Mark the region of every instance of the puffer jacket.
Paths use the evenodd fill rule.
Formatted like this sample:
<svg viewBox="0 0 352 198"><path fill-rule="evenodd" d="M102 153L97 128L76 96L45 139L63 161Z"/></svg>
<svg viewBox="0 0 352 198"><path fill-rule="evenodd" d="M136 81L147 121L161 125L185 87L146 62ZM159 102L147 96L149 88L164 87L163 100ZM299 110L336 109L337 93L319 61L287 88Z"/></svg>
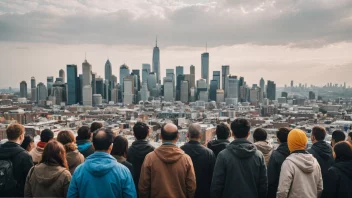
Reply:
<svg viewBox="0 0 352 198"><path fill-rule="evenodd" d="M323 185L322 176L321 172L320 167L316 159L310 154L305 151L295 151L288 157L286 159L282 165L278 189L277 194L277 198L315 198L320 197L323 189Z"/></svg>
<svg viewBox="0 0 352 198"><path fill-rule="evenodd" d="M267 166L273 150L273 147L269 142L265 141L258 141L253 144L257 147L257 148L260 152L261 151L264 157L266 166Z"/></svg>

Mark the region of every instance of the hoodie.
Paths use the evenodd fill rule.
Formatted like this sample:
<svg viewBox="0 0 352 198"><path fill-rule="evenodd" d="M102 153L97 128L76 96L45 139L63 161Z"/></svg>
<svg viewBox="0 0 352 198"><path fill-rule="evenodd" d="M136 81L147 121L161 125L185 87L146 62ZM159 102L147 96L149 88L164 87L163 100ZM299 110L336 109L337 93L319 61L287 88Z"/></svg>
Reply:
<svg viewBox="0 0 352 198"><path fill-rule="evenodd" d="M217 140L213 140L208 142L207 147L213 151L216 157L217 157L217 156L221 151L225 149L230 142L229 140L225 139L219 139Z"/></svg>
<svg viewBox="0 0 352 198"><path fill-rule="evenodd" d="M42 158L43 150L44 152L44 147L41 147L38 145L28 153L32 156L33 163L36 164L40 163L40 162Z"/></svg>
<svg viewBox="0 0 352 198"><path fill-rule="evenodd" d="M214 154L213 151L207 148L200 144L200 142L191 140L180 148L191 157L194 167L194 169L196 177L196 183L197 185L195 194L195 198L205 198L210 197L210 189L212 178L215 163L216 159Z"/></svg>
<svg viewBox="0 0 352 198"><path fill-rule="evenodd" d="M87 140L77 140L76 142L78 149L79 152L86 158L90 155L94 153L94 148L91 141Z"/></svg>
<svg viewBox="0 0 352 198"><path fill-rule="evenodd" d="M282 165L281 170L277 195L278 198L288 198L313 197L320 197L323 188L323 184L321 172L320 167L316 159L312 155L307 153L304 151L293 152L289 157L288 156Z"/></svg>
<svg viewBox="0 0 352 198"><path fill-rule="evenodd" d="M31 169L27 177L26 182L25 189L24 194L25 192L25 197L66 197L68 189L71 179L71 174L67 169L60 166L51 166L41 163Z"/></svg>
<svg viewBox="0 0 352 198"><path fill-rule="evenodd" d="M85 162L77 167L71 181L69 188L67 197L110 197L121 198L123 197L132 198L137 197L135 188L131 174L129 170L123 165L117 162L110 154L103 152L96 152L87 158Z"/></svg>
<svg viewBox="0 0 352 198"><path fill-rule="evenodd" d="M180 198L193 197L196 189L196 182L194 170L192 161L190 157L184 153L184 151L174 145L162 145L146 156L141 171L139 183L139 195L141 198L148 197L157 197Z"/></svg>
<svg viewBox="0 0 352 198"><path fill-rule="evenodd" d="M71 151L66 153L66 157L69 168L70 173L73 174L77 166L83 163L85 159L83 155L79 152L77 151L79 150L74 150L76 151Z"/></svg>
<svg viewBox="0 0 352 198"><path fill-rule="evenodd" d="M239 138L230 143L227 148L220 152L217 158L214 171L211 188L211 197L238 198L236 197L257 198L264 198L267 194L267 172L263 155L256 147L254 144L243 138Z"/></svg>
<svg viewBox="0 0 352 198"><path fill-rule="evenodd" d="M265 141L258 141L254 143L259 151L261 151L264 156L265 162L267 166L269 161L269 160L271 156L273 149L273 147L269 142Z"/></svg>

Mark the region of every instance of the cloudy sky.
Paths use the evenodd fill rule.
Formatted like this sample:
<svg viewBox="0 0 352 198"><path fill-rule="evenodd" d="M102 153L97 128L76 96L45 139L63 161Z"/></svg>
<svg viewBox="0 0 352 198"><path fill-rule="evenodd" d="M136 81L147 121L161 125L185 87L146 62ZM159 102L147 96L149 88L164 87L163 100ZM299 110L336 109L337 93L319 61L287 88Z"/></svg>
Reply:
<svg viewBox="0 0 352 198"><path fill-rule="evenodd" d="M85 53L95 72L103 77L105 60L109 57L113 67L113 73L119 77L118 67L124 63L135 69L140 69L143 63L151 63L156 34L161 52L161 75L165 76L165 69L181 65L185 66L185 72L188 73L190 64L196 65L197 78L200 76L200 58L207 42L210 55L210 70L220 70L222 65L230 65L232 74L244 77L249 84L258 83L260 78L276 81L280 87L292 81L320 85L331 82L352 84L352 0L220 0L216 1L208 0L45 0L0 0L0 87L19 87L19 81L26 80L29 84L30 77L35 76L38 82L46 82L46 76L58 76L59 69L65 69L66 64L78 64L80 73Z"/></svg>

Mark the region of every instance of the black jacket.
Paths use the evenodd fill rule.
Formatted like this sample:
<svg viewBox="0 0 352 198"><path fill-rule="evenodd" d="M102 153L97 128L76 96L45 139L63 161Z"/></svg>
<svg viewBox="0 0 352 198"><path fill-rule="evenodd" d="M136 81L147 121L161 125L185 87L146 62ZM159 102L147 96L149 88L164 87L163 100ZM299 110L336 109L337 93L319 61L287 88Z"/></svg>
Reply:
<svg viewBox="0 0 352 198"><path fill-rule="evenodd" d="M277 149L273 151L269 161L267 169L268 181L268 193L267 197L270 198L276 198L277 189L278 187L281 169L281 167L284 161L290 154L287 143L286 142L280 144Z"/></svg>
<svg viewBox="0 0 352 198"><path fill-rule="evenodd" d="M244 138L236 139L228 145L226 149L219 153L216 161L211 188L211 197L218 198L243 198L265 198L267 195L267 172L263 154L257 150L255 145Z"/></svg>
<svg viewBox="0 0 352 198"><path fill-rule="evenodd" d="M94 153L95 151L94 147L93 146L91 141L87 140L76 140L76 143L78 147L79 152L86 158L90 155Z"/></svg>
<svg viewBox="0 0 352 198"><path fill-rule="evenodd" d="M141 169L145 156L151 152L154 151L155 148L151 145L150 145L148 141L144 140L138 140L134 141L128 150L127 155L127 161L131 163L133 166L134 181L136 186L137 191L138 193L138 184L140 176Z"/></svg>
<svg viewBox="0 0 352 198"><path fill-rule="evenodd" d="M0 145L0 159L12 159L12 162L14 174L14 178L18 183L18 187L11 192L11 194L1 194L0 196L3 197L23 197L24 195L24 188L27 175L30 169L32 168L33 164L32 158L19 144L12 142L7 142L2 145Z"/></svg>
<svg viewBox="0 0 352 198"><path fill-rule="evenodd" d="M342 161L338 162L338 161L329 169L327 174L326 177L326 182L327 182L326 186L323 191L321 198L352 198L352 160L348 161Z"/></svg>
<svg viewBox="0 0 352 198"><path fill-rule="evenodd" d="M182 146L181 149L185 151L185 153L189 155L191 158L193 163L196 179L196 187L195 198L205 198L210 197L210 189L212 178L215 162L216 158L212 150L209 149L203 146L197 141L189 141L189 142Z"/></svg>
<svg viewBox="0 0 352 198"><path fill-rule="evenodd" d="M332 150L331 146L324 141L318 141L312 145L311 149L308 150L308 152L312 154L317 160L321 168L322 175L323 181L323 188L324 188L328 187L326 185L327 182L325 178L328 172L328 170L334 163L333 153Z"/></svg>
<svg viewBox="0 0 352 198"><path fill-rule="evenodd" d="M217 156L221 151L225 149L230 142L229 140L225 139L226 140L220 139L222 140L213 140L208 142L207 147L213 151L216 157L217 157Z"/></svg>

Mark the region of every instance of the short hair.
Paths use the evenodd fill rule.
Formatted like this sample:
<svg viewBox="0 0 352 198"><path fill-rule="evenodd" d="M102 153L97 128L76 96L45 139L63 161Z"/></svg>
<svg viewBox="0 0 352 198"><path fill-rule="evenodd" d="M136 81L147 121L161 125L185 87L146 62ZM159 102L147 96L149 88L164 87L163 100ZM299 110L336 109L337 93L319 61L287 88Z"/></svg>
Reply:
<svg viewBox="0 0 352 198"><path fill-rule="evenodd" d="M284 128L279 128L279 129L276 133L277 138L278 138L281 143L287 142L288 137L289 133L292 129L291 128L283 127Z"/></svg>
<svg viewBox="0 0 352 198"><path fill-rule="evenodd" d="M24 139L21 145L22 148L26 150L28 146L31 142L35 142L34 141L33 137L29 135L25 135Z"/></svg>
<svg viewBox="0 0 352 198"><path fill-rule="evenodd" d="M161 129L161 135L162 139L167 141L171 141L176 139L178 135L178 128L177 130L173 132L169 132L165 130L165 125L166 127L167 123L163 125Z"/></svg>
<svg viewBox="0 0 352 198"><path fill-rule="evenodd" d="M101 128L101 129L93 133L93 145L96 151L104 151L108 150L111 145L112 144L114 139L114 135L112 131L109 129L105 129Z"/></svg>
<svg viewBox="0 0 352 198"><path fill-rule="evenodd" d="M43 142L48 142L54 138L54 133L49 129L45 129L41 132L40 136L40 140Z"/></svg>
<svg viewBox="0 0 352 198"><path fill-rule="evenodd" d="M75 151L77 149L77 145L75 144L76 140L72 132L68 131L61 131L57 136L57 141L58 141L62 144L63 144L66 151L66 152Z"/></svg>
<svg viewBox="0 0 352 198"><path fill-rule="evenodd" d="M346 161L348 160L352 160L352 144L347 141L341 141L336 144L335 145L333 149L334 151L334 155L336 160L342 160Z"/></svg>
<svg viewBox="0 0 352 198"><path fill-rule="evenodd" d="M312 128L312 134L310 135L313 135L317 141L319 141L324 140L326 135L326 131L323 127L317 126L316 126Z"/></svg>
<svg viewBox="0 0 352 198"><path fill-rule="evenodd" d="M103 127L103 124L99 122L93 122L90 127L90 132L94 132L99 129Z"/></svg>
<svg viewBox="0 0 352 198"><path fill-rule="evenodd" d="M253 133L253 137L255 141L265 141L267 138L267 133L265 129L261 128L256 128L258 129L255 129Z"/></svg>
<svg viewBox="0 0 352 198"><path fill-rule="evenodd" d="M342 141L344 141L346 138L345 133L343 131L339 130L335 130L332 134L332 139L335 140L335 143Z"/></svg>
<svg viewBox="0 0 352 198"><path fill-rule="evenodd" d="M352 132L349 132L348 135L352 140Z"/></svg>
<svg viewBox="0 0 352 198"><path fill-rule="evenodd" d="M55 140L51 141L45 146L40 163L44 163L51 166L56 165L61 166L65 168L68 168L68 166L66 158L66 152L62 144L59 142Z"/></svg>
<svg viewBox="0 0 352 198"><path fill-rule="evenodd" d="M128 145L128 141L125 137L118 135L120 136L116 136L113 143L113 147L111 153L111 155L115 155L122 156L127 153Z"/></svg>
<svg viewBox="0 0 352 198"><path fill-rule="evenodd" d="M137 140L142 140L146 138L149 132L149 126L146 124L142 122L138 122L134 125L133 129L134 135Z"/></svg>
<svg viewBox="0 0 352 198"><path fill-rule="evenodd" d="M91 136L91 132L89 127L87 126L83 126L79 128L77 132L77 140L83 140L90 139Z"/></svg>
<svg viewBox="0 0 352 198"><path fill-rule="evenodd" d="M217 124L216 131L217 139L227 139L230 135L230 130L227 124L223 123L222 123L218 125Z"/></svg>
<svg viewBox="0 0 352 198"><path fill-rule="evenodd" d="M190 138L199 138L201 135L201 128L199 124L191 124L189 127L188 131L189 137Z"/></svg>
<svg viewBox="0 0 352 198"><path fill-rule="evenodd" d="M244 138L248 136L248 132L250 131L250 124L248 120L241 118L239 118L235 120L231 123L231 129L233 133L233 135L237 138Z"/></svg>
<svg viewBox="0 0 352 198"><path fill-rule="evenodd" d="M23 125L17 124L11 124L11 126L10 124L6 130L7 139L11 141L12 140L16 140L22 135L25 133L25 129Z"/></svg>

